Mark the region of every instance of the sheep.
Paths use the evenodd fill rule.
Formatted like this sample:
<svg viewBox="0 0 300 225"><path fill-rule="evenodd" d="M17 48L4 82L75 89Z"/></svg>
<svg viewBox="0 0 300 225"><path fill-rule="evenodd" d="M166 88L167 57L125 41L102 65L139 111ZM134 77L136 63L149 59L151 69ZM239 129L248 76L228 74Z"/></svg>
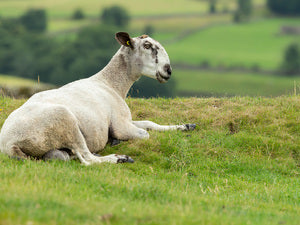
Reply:
<svg viewBox="0 0 300 225"><path fill-rule="evenodd" d="M1 130L0 137L0 146L1 152L10 156L26 158L31 157L49 159L56 158L68 161L72 156L78 158L82 164L87 165L106 162L115 163L133 162L133 159L125 155L112 154L105 156L100 156L95 154L104 148L108 142L109 138L120 140L139 139L149 139L149 134L146 130L156 130L160 131L171 130L191 130L195 129L195 124L177 125L159 125L150 121L132 121L131 112L125 101L126 96L133 83L143 75L156 79L161 83L166 83L171 76L172 70L167 52L160 43L146 35L132 38L125 32L118 32L115 36L121 47L102 70L89 78L78 80L56 89L49 90L38 93L29 98L21 107L12 112L6 120Z"/></svg>

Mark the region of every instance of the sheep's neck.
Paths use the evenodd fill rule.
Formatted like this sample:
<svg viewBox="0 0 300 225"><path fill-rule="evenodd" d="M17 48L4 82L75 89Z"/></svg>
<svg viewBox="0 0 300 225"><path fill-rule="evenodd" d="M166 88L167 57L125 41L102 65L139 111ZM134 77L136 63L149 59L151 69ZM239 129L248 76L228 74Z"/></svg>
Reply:
<svg viewBox="0 0 300 225"><path fill-rule="evenodd" d="M98 77L103 81L104 81L111 87L124 99L125 99L130 88L133 84L138 78L138 77L133 75L130 66L126 62L123 55L121 54L116 54L102 71L100 71Z"/></svg>

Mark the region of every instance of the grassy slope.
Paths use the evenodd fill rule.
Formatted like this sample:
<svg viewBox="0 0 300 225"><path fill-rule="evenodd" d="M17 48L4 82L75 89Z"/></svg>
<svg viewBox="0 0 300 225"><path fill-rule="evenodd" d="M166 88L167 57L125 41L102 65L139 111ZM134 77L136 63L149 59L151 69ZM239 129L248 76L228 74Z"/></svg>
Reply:
<svg viewBox="0 0 300 225"><path fill-rule="evenodd" d="M182 70L174 70L174 78L176 81L176 92L179 96L186 95L191 96L196 95L201 96L260 96L271 97L295 93L295 83L296 85L296 92L300 92L300 77L287 77L257 74L245 73L245 74L230 72L225 73L223 72L211 72L203 70L196 71L190 70Z"/></svg>
<svg viewBox="0 0 300 225"><path fill-rule="evenodd" d="M283 36L279 35L281 25L294 25L299 24L300 19L269 19L245 24L222 26L218 26L207 29L190 36L183 40L177 43L173 43L169 45L164 44L173 62L185 62L191 64L198 64L204 61L208 61L213 65L243 65L249 67L256 65L264 69L276 69L281 62L282 52L288 44L297 40L297 36Z"/></svg>
<svg viewBox="0 0 300 225"><path fill-rule="evenodd" d="M59 162L17 161L0 154L0 175L1 179L0 192L0 224L159 224L298 224L300 217L299 168L300 162L299 141L300 123L299 119L300 96L269 99L265 98L177 99L129 99L128 103L132 111L134 119L140 120L147 119L166 124L194 122L198 124L197 130L185 133L175 131L162 133L151 131L149 140L123 142L118 146L106 148L105 154L114 153L124 153L133 157L137 163L122 165L97 165L85 167L74 161L65 163ZM7 115L25 101L0 98L0 127Z"/></svg>

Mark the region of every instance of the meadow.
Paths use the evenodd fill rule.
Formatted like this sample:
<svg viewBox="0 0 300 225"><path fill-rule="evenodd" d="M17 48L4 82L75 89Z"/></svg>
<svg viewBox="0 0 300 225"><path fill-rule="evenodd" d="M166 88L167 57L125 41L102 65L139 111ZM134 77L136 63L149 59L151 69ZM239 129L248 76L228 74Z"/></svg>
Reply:
<svg viewBox="0 0 300 225"><path fill-rule="evenodd" d="M284 25L290 25L295 26L300 23L300 19L292 18L279 18L275 19L270 19L255 21L249 23L237 24L232 24L209 27L185 38L177 42L165 45L173 63L182 62L189 64L199 65L204 62L208 62L212 66L223 66L227 67L234 66L247 67L245 68L257 67L266 70L276 70L281 63L283 50L292 42L299 42L298 36L281 35L280 31L280 27Z"/></svg>
<svg viewBox="0 0 300 225"><path fill-rule="evenodd" d="M289 95L300 92L300 77L287 77L275 75L236 71L234 72L223 72L219 70L212 71L208 70L198 70L174 69L174 74L173 78L176 82L176 89L175 93L179 96L189 96L208 97L215 96L213 97L232 96L249 96L256 97L254 96L275 97L285 95Z"/></svg>
<svg viewBox="0 0 300 225"><path fill-rule="evenodd" d="M276 98L245 97L201 99L197 98L155 99L127 99L135 120L149 119L159 123L167 124L197 122L197 130L189 132L170 131L166 132L158 132L150 131L150 139L124 142L114 147L109 146L100 154L120 153L129 155L135 159L135 164L104 164L85 167L77 161L63 162L47 162L31 160L19 161L0 154L0 175L1 179L0 192L0 225L27 224L190 224L218 225L223 224L297 224L300 219L300 194L299 190L300 180L299 122L300 96L288 96ZM17 100L0 96L0 127L9 113L22 104L25 100Z"/></svg>

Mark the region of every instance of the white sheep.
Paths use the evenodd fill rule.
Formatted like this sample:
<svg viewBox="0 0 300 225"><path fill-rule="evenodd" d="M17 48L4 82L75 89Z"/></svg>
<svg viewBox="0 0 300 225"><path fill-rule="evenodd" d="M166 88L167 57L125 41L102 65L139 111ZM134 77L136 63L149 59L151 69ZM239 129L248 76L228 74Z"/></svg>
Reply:
<svg viewBox="0 0 300 225"><path fill-rule="evenodd" d="M116 33L116 39L122 46L113 57L106 67L96 74L86 79L79 80L68 84L60 88L41 92L32 96L24 104L9 115L2 128L0 135L0 148L2 152L10 156L22 157L51 158L69 159L72 154L78 157L81 162L86 165L105 162L115 163L124 162L134 162L131 158L125 155L119 155L113 154L101 157L94 154L103 149L110 138L121 140L138 139L146 139L150 137L147 131L151 129L160 131L177 129L182 130L193 130L196 126L192 124L165 126L156 124L150 121L132 121L131 112L125 101L126 96L133 83L143 75L156 79L163 84L171 77L171 70L170 61L167 53L160 43L145 35L133 39L125 32Z"/></svg>

